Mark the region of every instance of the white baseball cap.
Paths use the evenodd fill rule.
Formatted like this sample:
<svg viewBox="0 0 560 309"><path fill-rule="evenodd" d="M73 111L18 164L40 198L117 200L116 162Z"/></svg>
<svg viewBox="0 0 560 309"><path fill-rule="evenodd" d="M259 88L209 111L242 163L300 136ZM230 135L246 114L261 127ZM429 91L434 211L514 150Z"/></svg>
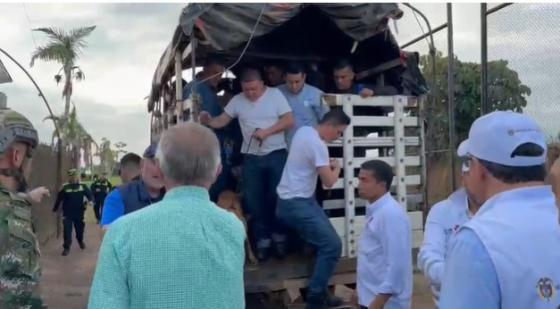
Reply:
<svg viewBox="0 0 560 309"><path fill-rule="evenodd" d="M496 111L478 118L474 122L471 127L469 132L468 139L462 142L459 147L457 152L460 157L471 155L477 158L502 165L516 167L541 165L545 163L546 157L546 139L544 134L538 124L530 117L523 114L510 111ZM525 143L533 143L541 146L544 150L542 155L538 156L511 156L516 148Z"/></svg>

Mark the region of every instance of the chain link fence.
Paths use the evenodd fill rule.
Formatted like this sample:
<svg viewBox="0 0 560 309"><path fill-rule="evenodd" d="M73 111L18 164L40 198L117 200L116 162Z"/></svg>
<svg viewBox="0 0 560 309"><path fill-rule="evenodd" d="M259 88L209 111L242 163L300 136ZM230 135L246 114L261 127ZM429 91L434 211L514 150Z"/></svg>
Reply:
<svg viewBox="0 0 560 309"><path fill-rule="evenodd" d="M488 81L489 85L488 96L490 102L502 102L506 100L516 105L523 104L522 111L535 118L547 135L549 143L557 143L560 130L560 122L557 118L560 114L560 59L557 51L560 44L560 5L552 3L537 3L531 4L515 3L488 15ZM509 75L504 70L504 65L514 73ZM492 110L501 109L499 105L491 106ZM521 94L524 100L517 100Z"/></svg>

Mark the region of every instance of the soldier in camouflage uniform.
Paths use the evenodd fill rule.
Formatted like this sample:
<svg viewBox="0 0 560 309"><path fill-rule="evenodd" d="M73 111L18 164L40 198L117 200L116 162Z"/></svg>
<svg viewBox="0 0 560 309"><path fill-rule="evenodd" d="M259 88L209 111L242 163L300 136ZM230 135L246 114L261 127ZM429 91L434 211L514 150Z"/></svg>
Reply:
<svg viewBox="0 0 560 309"><path fill-rule="evenodd" d="M37 132L29 121L22 115L5 107L5 103L0 105L0 308L7 309L34 308L44 308L42 301L37 292L37 287L40 275L39 258L40 253L37 239L32 230L31 209L31 204L17 192L26 192L27 188L24 171L28 169L33 148L37 147L38 139Z"/></svg>

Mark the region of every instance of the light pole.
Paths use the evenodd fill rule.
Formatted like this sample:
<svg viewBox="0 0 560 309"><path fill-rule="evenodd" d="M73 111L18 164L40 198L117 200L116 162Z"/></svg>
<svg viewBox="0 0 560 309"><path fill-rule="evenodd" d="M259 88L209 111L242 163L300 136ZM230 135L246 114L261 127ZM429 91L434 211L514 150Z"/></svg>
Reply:
<svg viewBox="0 0 560 309"><path fill-rule="evenodd" d="M50 106L45 97L42 91L38 85L33 78L25 68L8 53L0 47L0 52L7 56L10 60L16 64L27 76L31 81L39 93L39 95L43 100L47 108L53 122L55 129L55 133L57 137L57 149L58 147L57 156L57 166L56 185L55 190L61 187L62 183L62 141L60 135L60 131L55 117ZM60 213L59 211L57 221L57 237L59 237L61 228L60 225Z"/></svg>

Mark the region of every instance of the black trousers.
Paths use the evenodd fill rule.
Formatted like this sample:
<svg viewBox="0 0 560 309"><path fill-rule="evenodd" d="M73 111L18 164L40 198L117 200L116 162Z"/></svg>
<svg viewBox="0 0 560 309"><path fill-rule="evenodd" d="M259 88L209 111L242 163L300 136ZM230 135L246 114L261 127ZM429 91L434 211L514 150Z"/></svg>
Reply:
<svg viewBox="0 0 560 309"><path fill-rule="evenodd" d="M63 220L63 230L64 238L63 249L70 249L72 242L72 228L74 227L76 235L76 238L79 243L83 242L83 239L85 224L83 216L76 218L65 217Z"/></svg>
<svg viewBox="0 0 560 309"><path fill-rule="evenodd" d="M96 198L94 205L94 210L95 216L97 220L98 224L100 222L101 218L102 210L103 200L97 200Z"/></svg>

